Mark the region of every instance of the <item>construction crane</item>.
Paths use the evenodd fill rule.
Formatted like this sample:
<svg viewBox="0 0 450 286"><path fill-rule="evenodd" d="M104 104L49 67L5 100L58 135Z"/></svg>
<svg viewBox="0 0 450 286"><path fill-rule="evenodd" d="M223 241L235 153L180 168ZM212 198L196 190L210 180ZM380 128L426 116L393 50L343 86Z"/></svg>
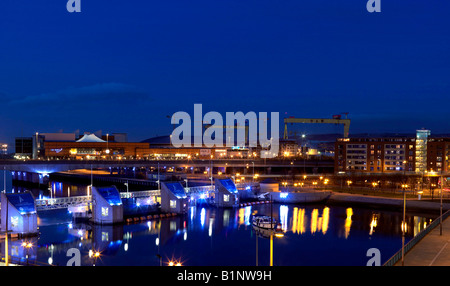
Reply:
<svg viewBox="0 0 450 286"><path fill-rule="evenodd" d="M351 121L348 117L348 112L345 112L346 118L344 119L341 118L341 115L333 115L331 119L321 118L316 119L314 118L296 118L292 116L289 117L284 119L284 123L285 125L284 130L284 134L283 138L288 140L288 132L287 127L288 123L303 123L324 124L340 124L344 125L344 138L348 138L349 134L350 123Z"/></svg>

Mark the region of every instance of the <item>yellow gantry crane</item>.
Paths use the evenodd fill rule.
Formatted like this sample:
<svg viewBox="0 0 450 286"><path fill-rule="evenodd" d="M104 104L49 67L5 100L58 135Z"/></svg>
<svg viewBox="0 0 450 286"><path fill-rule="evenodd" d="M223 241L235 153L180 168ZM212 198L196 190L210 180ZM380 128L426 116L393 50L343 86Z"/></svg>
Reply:
<svg viewBox="0 0 450 286"><path fill-rule="evenodd" d="M284 134L283 138L288 140L288 133L287 126L290 122L292 124L295 123L303 123L324 124L340 124L344 125L344 138L348 138L350 125L351 120L347 118L348 112L345 113L346 117L345 119L341 119L341 115L333 115L333 118L320 118L316 119L310 118L299 118L289 117L284 119Z"/></svg>

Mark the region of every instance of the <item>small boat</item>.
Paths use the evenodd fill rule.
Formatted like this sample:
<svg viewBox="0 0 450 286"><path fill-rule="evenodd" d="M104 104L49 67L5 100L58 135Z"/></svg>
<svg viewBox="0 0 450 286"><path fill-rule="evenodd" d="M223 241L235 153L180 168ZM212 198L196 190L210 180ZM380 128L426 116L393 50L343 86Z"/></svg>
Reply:
<svg viewBox="0 0 450 286"><path fill-rule="evenodd" d="M257 234L263 237L267 238L273 235L279 238L283 237L284 235L281 224L276 222L272 217L268 216L254 216L252 220L253 228L255 230Z"/></svg>
<svg viewBox="0 0 450 286"><path fill-rule="evenodd" d="M268 229L273 229L278 226L275 219L269 216L254 216L252 220L253 227L254 226L259 228Z"/></svg>

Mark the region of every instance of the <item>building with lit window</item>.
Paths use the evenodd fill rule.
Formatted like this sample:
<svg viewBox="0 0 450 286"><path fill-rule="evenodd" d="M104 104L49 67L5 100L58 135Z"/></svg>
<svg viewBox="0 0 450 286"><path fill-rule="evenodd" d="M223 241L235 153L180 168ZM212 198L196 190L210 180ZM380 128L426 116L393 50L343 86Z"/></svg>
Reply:
<svg viewBox="0 0 450 286"><path fill-rule="evenodd" d="M397 137L375 138L338 138L335 144L335 172L384 173L393 173L397 172L410 173L421 173L433 171L438 172L448 172L450 169L450 138L431 137L430 130L418 130L415 137Z"/></svg>
<svg viewBox="0 0 450 286"><path fill-rule="evenodd" d="M428 130L418 130L416 134L416 160L415 171L418 173L425 172L427 169L427 157L428 153L427 150L428 142L428 138L430 135L430 131Z"/></svg>
<svg viewBox="0 0 450 286"><path fill-rule="evenodd" d="M93 222L99 224L110 224L121 223L123 220L123 206L119 191L117 189L114 185L110 187L92 187L92 199L93 203L92 218Z"/></svg>
<svg viewBox="0 0 450 286"><path fill-rule="evenodd" d="M65 159L88 160L118 160L141 159L206 159L237 158L248 158L257 156L257 152L250 152L249 148L241 147L222 148L196 147L183 147L177 148L172 145L170 141L170 136L164 136L148 139L141 142L127 142L127 136L123 133L117 133L102 135L87 133L81 136L74 133L37 133L31 137L16 138L15 152L15 157L19 159Z"/></svg>
<svg viewBox="0 0 450 286"><path fill-rule="evenodd" d="M216 178L215 181L215 190L214 195L215 205L218 207L235 207L239 205L238 191L233 181L229 178L224 179L220 179Z"/></svg>
<svg viewBox="0 0 450 286"><path fill-rule="evenodd" d="M337 140L335 148L335 172L369 172L373 173L396 172L409 172L414 171L415 161L415 138L345 138Z"/></svg>
<svg viewBox="0 0 450 286"><path fill-rule="evenodd" d="M184 188L180 182L163 182L161 185L161 211L168 213L187 213L188 209L188 202L187 195Z"/></svg>
<svg viewBox="0 0 450 286"><path fill-rule="evenodd" d="M6 155L8 150L8 145L4 143L0 143L0 154L2 155Z"/></svg>

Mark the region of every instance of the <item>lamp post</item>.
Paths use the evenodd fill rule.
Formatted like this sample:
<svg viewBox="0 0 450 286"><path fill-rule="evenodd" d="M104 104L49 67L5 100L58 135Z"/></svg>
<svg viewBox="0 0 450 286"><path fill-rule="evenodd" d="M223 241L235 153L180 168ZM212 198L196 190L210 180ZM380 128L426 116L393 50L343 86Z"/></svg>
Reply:
<svg viewBox="0 0 450 286"><path fill-rule="evenodd" d="M5 233L5 266L8 266L9 264L9 254L8 237L8 233L12 231L9 231L8 228L8 224L9 218L8 207L9 203L6 199L7 202L6 203L6 223L5 231L0 233Z"/></svg>
<svg viewBox="0 0 450 286"><path fill-rule="evenodd" d="M109 155L110 151L109 153L108 140L109 142L108 138L109 140L109 134L106 134L107 141L106 139L107 146L105 147L107 147L106 150L106 154Z"/></svg>
<svg viewBox="0 0 450 286"><path fill-rule="evenodd" d="M4 187L3 192L6 193L6 166L4 166L4 170L3 175L4 179L3 177L4 181Z"/></svg>
<svg viewBox="0 0 450 286"><path fill-rule="evenodd" d="M443 190L444 178L441 169L441 179L440 196L440 234L442 237L442 220L443 204Z"/></svg>
<svg viewBox="0 0 450 286"><path fill-rule="evenodd" d="M404 266L404 247L405 241L406 223L406 219L405 215L406 211L406 194L405 189L409 186L405 184L402 184L403 194L403 214L402 227L401 225L402 231L402 266Z"/></svg>
<svg viewBox="0 0 450 286"><path fill-rule="evenodd" d="M253 168L253 183L255 180L255 166L254 162L252 162Z"/></svg>
<svg viewBox="0 0 450 286"><path fill-rule="evenodd" d="M157 179L158 177L157 181L158 185L158 190L160 190L160 165L158 160L157 165Z"/></svg>
<svg viewBox="0 0 450 286"><path fill-rule="evenodd" d="M270 266L273 266L273 224L272 226L273 218L273 209L272 211L273 206L271 205L273 205L272 192L270 195L270 210L271 214L270 219L271 224L270 241Z"/></svg>
<svg viewBox="0 0 450 286"><path fill-rule="evenodd" d="M213 165L212 161L213 155L211 155L210 158L211 159L210 162L210 176L211 186L213 186Z"/></svg>

